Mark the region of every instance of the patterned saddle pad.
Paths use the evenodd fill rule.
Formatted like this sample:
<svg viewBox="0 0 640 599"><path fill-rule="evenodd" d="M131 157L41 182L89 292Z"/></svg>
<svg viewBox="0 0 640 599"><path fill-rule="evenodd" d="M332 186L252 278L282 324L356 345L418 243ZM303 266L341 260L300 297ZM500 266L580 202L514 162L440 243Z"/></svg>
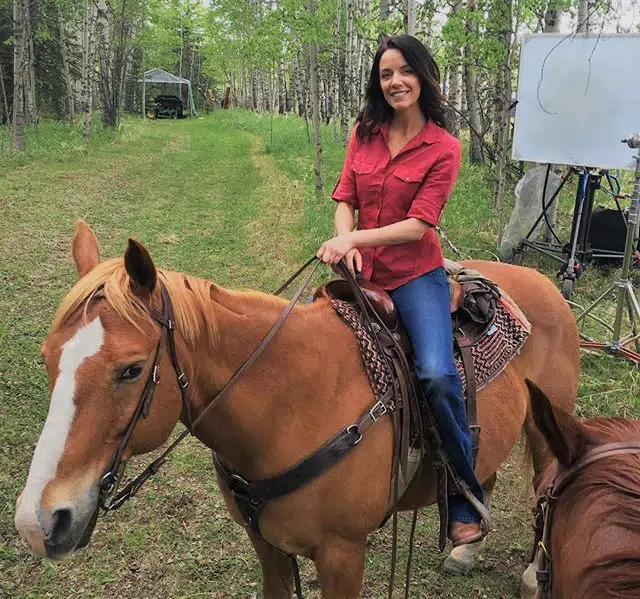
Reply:
<svg viewBox="0 0 640 599"><path fill-rule="evenodd" d="M496 298L495 315L492 321L479 336L475 335L471 348L474 366L477 391L481 390L503 371L511 360L520 351L531 331L531 325L515 303L504 291L500 290L499 297ZM386 369L385 364L378 351L377 345L368 330L364 327L358 307L354 304L342 300L332 299L331 304L340 317L352 330L357 340L371 386L378 400L383 397L392 384L392 374ZM464 391L466 392L466 378L460 354L456 349L454 356L457 368L461 376Z"/></svg>

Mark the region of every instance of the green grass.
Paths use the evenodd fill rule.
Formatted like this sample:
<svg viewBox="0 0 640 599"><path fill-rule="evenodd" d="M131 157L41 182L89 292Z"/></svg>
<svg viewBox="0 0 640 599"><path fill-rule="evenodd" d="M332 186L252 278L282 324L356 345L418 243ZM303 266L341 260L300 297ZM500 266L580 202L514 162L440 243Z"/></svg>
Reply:
<svg viewBox="0 0 640 599"><path fill-rule="evenodd" d="M260 591L259 565L241 529L230 520L214 481L208 450L189 438L135 500L100 520L90 546L61 563L36 560L25 549L13 529L13 508L48 408L47 378L37 353L55 309L76 278L69 248L76 218L83 217L96 229L104 257L120 255L130 235L144 242L159 265L209 278L225 286L273 289L332 232L333 203L328 198L343 162L344 150L329 127L324 129L325 199L319 203L313 193L313 148L308 144L304 122L294 117L275 117L272 140L269 117L240 111L217 112L205 119L165 122L124 119L118 132L103 131L96 125L90 146L82 145L80 128L43 120L37 132L29 132L24 155L8 151L8 130L0 128L0 216L4 232L0 239L0 598L25 599L88 597L132 598L249 597ZM432 509L420 516L411 596L431 599L447 597L515 598L529 549L529 499L521 474L518 454L502 470L496 493L496 526L477 571L470 577L454 580L440 573ZM491 175L485 170L465 163L442 224L452 242L465 253L487 259L494 250L498 224L492 213ZM586 417L598 413L640 417L640 375L628 365L605 354L584 354L578 412ZM390 543L389 527L370 536L363 597L385 597ZM592 269L582 278L576 299L586 302L609 282ZM308 562L303 567L306 597L319 597L314 571ZM554 266L533 255L525 259L552 276ZM402 539L406 541L407 518L401 518ZM132 473L146 460L137 460L129 469ZM566 198L562 215L566 226Z"/></svg>

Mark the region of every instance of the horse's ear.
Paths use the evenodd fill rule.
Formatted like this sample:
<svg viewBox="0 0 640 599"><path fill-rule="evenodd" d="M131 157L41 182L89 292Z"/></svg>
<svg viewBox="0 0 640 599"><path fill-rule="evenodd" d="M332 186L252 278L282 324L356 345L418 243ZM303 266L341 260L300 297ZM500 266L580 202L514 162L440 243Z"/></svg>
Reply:
<svg viewBox="0 0 640 599"><path fill-rule="evenodd" d="M79 277L82 278L100 262L100 253L97 238L94 232L88 224L81 219L78 219L72 245L72 254Z"/></svg>
<svg viewBox="0 0 640 599"><path fill-rule="evenodd" d="M144 246L135 240L130 238L125 252L124 259L125 268L131 280L133 290L140 295L148 295L154 290L157 280L157 276L156 269L148 252Z"/></svg>
<svg viewBox="0 0 640 599"><path fill-rule="evenodd" d="M525 379L529 390L533 417L538 428L545 438L553 454L562 466L567 467L571 466L585 451L588 441L587 435L583 426L578 419L558 407L554 407L544 393L530 380Z"/></svg>

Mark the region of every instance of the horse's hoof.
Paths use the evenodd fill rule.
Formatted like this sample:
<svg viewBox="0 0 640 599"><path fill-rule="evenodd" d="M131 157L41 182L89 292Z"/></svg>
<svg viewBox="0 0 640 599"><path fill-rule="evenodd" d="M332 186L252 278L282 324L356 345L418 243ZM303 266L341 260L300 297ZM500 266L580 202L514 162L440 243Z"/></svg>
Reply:
<svg viewBox="0 0 640 599"><path fill-rule="evenodd" d="M522 577L520 592L520 599L535 599L537 592L537 588L536 569L535 565L531 563L528 566Z"/></svg>
<svg viewBox="0 0 640 599"><path fill-rule="evenodd" d="M466 561L455 559L450 555L445 560L442 565L442 570L447 573L456 576L461 576L468 575L472 570L475 564L475 560L470 561Z"/></svg>
<svg viewBox="0 0 640 599"><path fill-rule="evenodd" d="M482 541L470 544L461 545L453 549L442 565L442 570L450 574L458 576L469 574L476 564L476 559L485 543L484 539Z"/></svg>

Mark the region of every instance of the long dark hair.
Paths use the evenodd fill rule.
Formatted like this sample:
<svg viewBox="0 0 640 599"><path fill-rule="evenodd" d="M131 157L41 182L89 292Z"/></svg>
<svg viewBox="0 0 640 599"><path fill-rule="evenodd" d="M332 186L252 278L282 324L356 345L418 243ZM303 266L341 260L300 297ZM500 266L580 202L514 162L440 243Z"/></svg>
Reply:
<svg viewBox="0 0 640 599"><path fill-rule="evenodd" d="M366 103L364 108L357 119L359 123L357 135L360 140L371 135L373 129L378 125L384 122L391 122L394 111L383 96L380 82L379 67L382 54L388 49L396 49L400 51L420 81L421 87L419 102L422 113L427 120L431 120L441 127L445 127L444 101L440 86L440 71L435 61L425 46L415 37L407 35L384 38L380 43L374 59L367 86L365 96Z"/></svg>

